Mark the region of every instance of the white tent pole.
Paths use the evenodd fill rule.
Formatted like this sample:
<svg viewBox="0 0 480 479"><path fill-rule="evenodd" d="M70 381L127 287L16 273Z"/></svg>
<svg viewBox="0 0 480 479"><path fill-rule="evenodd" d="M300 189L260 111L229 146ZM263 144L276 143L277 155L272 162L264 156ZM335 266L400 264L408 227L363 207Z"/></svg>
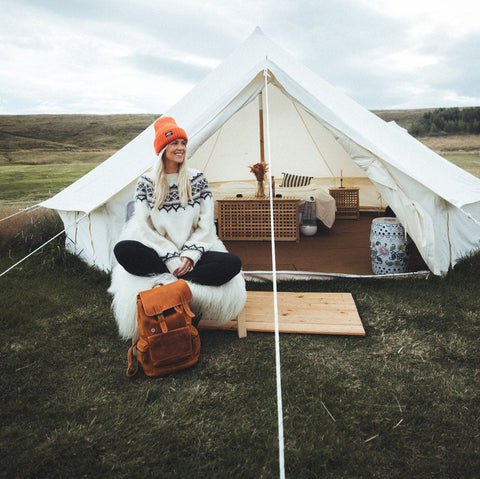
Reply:
<svg viewBox="0 0 480 479"><path fill-rule="evenodd" d="M279 334L278 309L277 287L276 266L275 236L274 229L273 194L273 187L270 174L269 176L270 219L271 235L272 270L274 318L275 332L275 349L276 371L277 401L278 432L279 446L279 470L281 479L285 479L284 452L283 412L282 398L281 375L280 349ZM267 164L270 172L271 170L270 138L268 88L268 72L266 66L264 71L265 91L265 107L266 131L265 140L266 138ZM266 57L266 65L268 60Z"/></svg>

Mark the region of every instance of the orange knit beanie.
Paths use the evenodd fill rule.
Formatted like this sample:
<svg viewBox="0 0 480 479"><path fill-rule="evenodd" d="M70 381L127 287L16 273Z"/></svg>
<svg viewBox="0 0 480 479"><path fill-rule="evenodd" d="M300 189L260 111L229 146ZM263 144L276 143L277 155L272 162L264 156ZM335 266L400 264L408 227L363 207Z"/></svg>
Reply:
<svg viewBox="0 0 480 479"><path fill-rule="evenodd" d="M154 122L155 133L154 148L157 156L163 148L169 143L177 139L183 139L188 143L188 138L186 132L176 124L175 120L171 117L162 117L158 119Z"/></svg>

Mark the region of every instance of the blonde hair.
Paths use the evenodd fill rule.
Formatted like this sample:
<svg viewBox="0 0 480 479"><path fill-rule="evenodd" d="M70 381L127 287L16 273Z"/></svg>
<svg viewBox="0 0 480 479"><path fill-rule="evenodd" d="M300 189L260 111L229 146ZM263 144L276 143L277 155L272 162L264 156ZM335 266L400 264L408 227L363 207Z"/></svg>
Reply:
<svg viewBox="0 0 480 479"><path fill-rule="evenodd" d="M154 208L159 209L164 203L169 192L169 185L165 170L164 158L166 147L165 147L159 152L155 180L155 196L156 198ZM179 165L178 176L178 190L182 207L185 207L192 198L191 185L188 174L188 169L186 165L186 160L183 163Z"/></svg>

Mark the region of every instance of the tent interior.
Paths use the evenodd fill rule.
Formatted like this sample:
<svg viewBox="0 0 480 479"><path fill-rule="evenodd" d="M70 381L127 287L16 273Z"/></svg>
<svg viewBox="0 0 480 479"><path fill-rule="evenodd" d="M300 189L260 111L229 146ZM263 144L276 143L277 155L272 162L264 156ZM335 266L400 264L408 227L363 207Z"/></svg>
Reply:
<svg viewBox="0 0 480 479"><path fill-rule="evenodd" d="M275 84L269 83L267 95L264 90L255 98L236 113L220 128L200 146L189 160L190 166L205 172L216 199L226 196L251 195L254 190L255 178L248 167L263 160L267 157L265 134L269 134L271 177L277 187L282 183L283 173L312 177L310 185L327 193L330 187L359 187L360 217L356 220L339 220L327 226L319 220L317 233L312 237L300 236L300 242L276 242L277 270L367 275L372 274L369 249L370 224L373 218L383 216L387 205L363 169L359 167L332 134L301 105L293 100ZM226 241L228 249L241 257L245 271L258 270L271 271L271 247L268 242L250 241ZM409 264L409 272L428 269L414 247ZM266 122L267 99L268 103L269 125ZM312 192L309 188L304 194Z"/></svg>
<svg viewBox="0 0 480 479"><path fill-rule="evenodd" d="M267 95L263 92L232 116L223 126L201 145L189 160L189 165L204 172L214 190L218 186L222 185L225 192L228 187L228 183L249 181L255 183L255 178L248 167L260 161L264 155L262 149L266 143L265 135L270 134L270 174L278 186L281 182L283 173L313 177L312 184L328 191L328 187L338 187L342 185L359 187L360 210L380 212L384 211L387 205L364 171L353 160L331 133L301 105L290 98L277 86L271 83L268 87ZM269 125L266 125L265 104L268 97ZM239 185L231 184L231 193L235 192Z"/></svg>

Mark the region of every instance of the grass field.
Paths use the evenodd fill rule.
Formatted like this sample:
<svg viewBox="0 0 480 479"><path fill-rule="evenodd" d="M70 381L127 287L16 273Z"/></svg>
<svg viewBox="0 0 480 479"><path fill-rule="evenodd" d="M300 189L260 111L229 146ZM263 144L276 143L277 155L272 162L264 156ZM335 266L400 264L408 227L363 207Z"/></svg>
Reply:
<svg viewBox="0 0 480 479"><path fill-rule="evenodd" d="M85 174L96 166L96 163L75 163L73 164L19 165L0 165L0 187L3 205L29 206L52 196Z"/></svg>
<svg viewBox="0 0 480 479"><path fill-rule="evenodd" d="M35 158L39 152L44 156L44 161L50 162L58 157L48 158L48 153L92 153L108 150L116 151L134 138L159 116L152 114L142 115L0 115L0 163L39 162Z"/></svg>
<svg viewBox="0 0 480 479"><path fill-rule="evenodd" d="M0 207L26 207L48 198L61 190L109 157L153 122L157 115L46 115L0 116ZM480 177L480 135L458 135L454 136L426 137L419 139L429 147L457 165L475 175ZM394 120L404 126L418 119L426 110L376 111L386 121Z"/></svg>
<svg viewBox="0 0 480 479"><path fill-rule="evenodd" d="M1 322L0 339L0 477L11 478L208 478L278 478L274 335L253 332L240 341L234 332L201 332L202 351L199 363L192 368L164 378L151 379L141 375L133 381L125 377L127 343L119 339L108 296L109 277L65 252L61 237L0 279ZM462 261L444 278L381 280L337 279L329 281L280 282L278 291L351 292L366 331L366 337L281 334L281 348L286 477L342 479L473 479L480 475L480 294L480 253ZM13 212L23 201L34 202L65 186L97 164L87 156L117 149L120 138L106 130L101 146L78 139L70 141L70 151L60 136L51 139L63 146L36 146L34 155L5 147L2 137L8 136L4 126L0 127L0 151L4 159L0 167L0 185L3 203ZM0 224L0 273L63 228L57 216L37 209L26 223L21 216ZM454 160L473 170L479 167L474 137L457 148L436 144ZM272 290L271 283L247 283L248 290ZM34 140L42 142L50 127L42 125ZM64 125L70 133L79 127L73 118ZM73 164L61 162L71 154L76 155ZM98 124L88 127L100 131Z"/></svg>
<svg viewBox="0 0 480 479"><path fill-rule="evenodd" d="M0 441L1 477L32 478L129 478L133 476L171 478L278 478L278 447L273 334L251 333L241 341L234 332L201 332L202 350L200 362L192 368L164 378L128 380L125 375L127 344L119 339L110 308L107 275L92 270L64 251L58 241L1 279L2 329L0 333L0 419L2 426ZM281 335L282 389L285 438L285 465L287 477L306 478L478 478L480 464L479 371L480 298L478 294L480 263L479 255L463 262L445 278L391 280L343 280L279 283L279 290L296 291L352 292L366 331L366 338L287 334ZM22 254L9 248L10 256L0 256L1 271ZM248 283L248 289L271 290L271 284Z"/></svg>
<svg viewBox="0 0 480 479"><path fill-rule="evenodd" d="M440 154L446 154L454 152L460 154L469 154L478 155L480 152L480 135L449 135L445 136L439 136L421 137L417 139L433 150Z"/></svg>
<svg viewBox="0 0 480 479"><path fill-rule="evenodd" d="M108 158L150 125L158 115L138 115L0 115L0 209L15 207L26 207L48 198L55 194Z"/></svg>

